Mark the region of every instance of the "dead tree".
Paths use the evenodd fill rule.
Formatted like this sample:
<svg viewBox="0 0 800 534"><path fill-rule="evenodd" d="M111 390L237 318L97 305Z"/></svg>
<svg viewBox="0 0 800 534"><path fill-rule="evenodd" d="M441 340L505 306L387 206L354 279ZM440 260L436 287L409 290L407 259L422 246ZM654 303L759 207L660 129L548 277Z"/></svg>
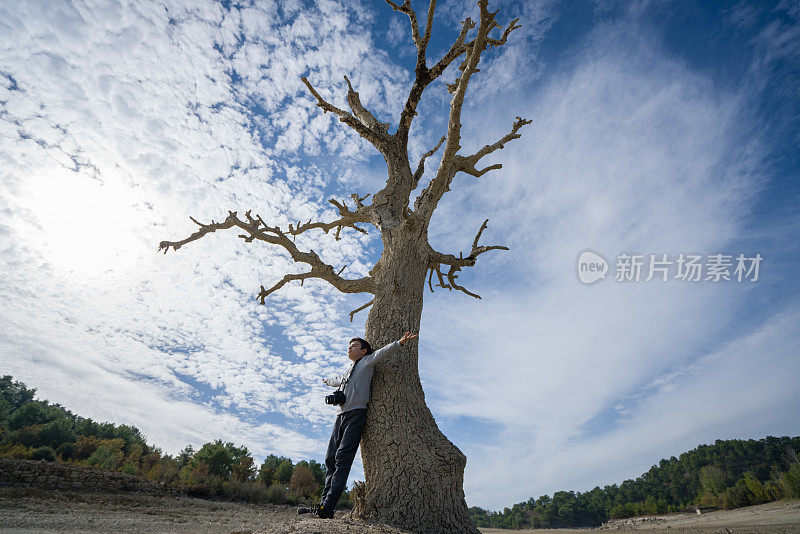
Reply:
<svg viewBox="0 0 800 534"><path fill-rule="evenodd" d="M476 178L503 166L498 163L481 167L480 160L520 137L519 130L530 121L517 117L507 135L469 155L459 154L462 107L471 77L477 72L482 53L505 44L511 32L520 27L514 19L504 27L495 21L497 12L489 12L487 0L478 1L480 15L477 23L468 18L462 22L459 35L441 59L429 68L425 52L431 37L436 0L430 0L424 30L408 0L401 5L386 0L393 9L408 16L416 49L415 77L394 133L362 105L358 93L346 76L348 112L327 102L305 77L301 78L320 108L333 114L376 148L385 158L388 176L385 186L366 203L366 197L352 194L352 206L334 199L329 201L338 209L339 218L329 222L307 222L282 228L268 225L259 215L229 213L223 222L197 223L199 229L184 240L160 242L159 250L177 249L212 232L237 227L242 233L238 235L246 242L261 241L284 248L295 262L307 264L310 269L300 274L288 274L269 288L262 287L257 296L263 304L266 297L289 282L314 278L325 280L344 293L370 293L371 299L352 314L371 306L364 336L376 347L395 340L406 330L419 331L425 285L459 291L476 298L481 298L458 283L459 270L474 266L481 253L508 247L478 244L488 221L483 222L467 254L446 254L433 249L427 239L431 215L459 172ZM372 385L371 403L361 445L366 482L360 489L355 514L418 532L445 533L478 532L470 521L462 487L466 456L440 432L426 403L419 377L417 344L409 344L376 369ZM305 251L295 246L294 236L315 230L334 231L336 240L344 227L365 233L364 225L373 225L381 234L383 253L366 277L349 280L312 250ZM451 94L448 127L440 141L411 169L407 148L410 128L423 92L456 61L458 72L454 82L445 84ZM441 148L442 154L435 174L410 207L410 197L424 173L425 162Z"/></svg>

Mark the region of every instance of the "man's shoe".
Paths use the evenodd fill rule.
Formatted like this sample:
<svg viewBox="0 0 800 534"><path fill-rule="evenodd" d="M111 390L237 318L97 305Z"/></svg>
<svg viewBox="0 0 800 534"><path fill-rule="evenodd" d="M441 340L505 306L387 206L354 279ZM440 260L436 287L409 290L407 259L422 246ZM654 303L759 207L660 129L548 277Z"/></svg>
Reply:
<svg viewBox="0 0 800 534"><path fill-rule="evenodd" d="M316 506L310 507L299 507L297 510L298 515L301 515L311 513L316 514L319 507L315 505Z"/></svg>
<svg viewBox="0 0 800 534"><path fill-rule="evenodd" d="M332 519L334 516L334 510L332 506L329 510L323 506L321 504L317 509L317 516L321 519Z"/></svg>

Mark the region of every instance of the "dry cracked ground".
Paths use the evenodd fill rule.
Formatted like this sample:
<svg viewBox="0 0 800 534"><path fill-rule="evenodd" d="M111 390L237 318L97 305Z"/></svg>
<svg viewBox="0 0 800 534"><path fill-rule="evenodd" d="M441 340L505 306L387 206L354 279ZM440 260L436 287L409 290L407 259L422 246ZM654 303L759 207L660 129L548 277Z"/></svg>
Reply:
<svg viewBox="0 0 800 534"><path fill-rule="evenodd" d="M152 533L245 534L400 534L406 531L383 525L371 524L349 519L341 512L332 520L321 520L311 516L298 516L293 507L211 501L179 496L156 496L140 493L96 493L2 487L0 491L0 531L14 533L97 532L131 533L148 532ZM766 504L732 511L721 511L702 515L684 514L661 516L638 522L622 521L606 525L613 530L649 530L648 534L753 534L757 533L800 534L800 500ZM544 533L553 531L504 531L497 529L482 529L484 533ZM579 533L588 534L583 530L559 530L560 534Z"/></svg>

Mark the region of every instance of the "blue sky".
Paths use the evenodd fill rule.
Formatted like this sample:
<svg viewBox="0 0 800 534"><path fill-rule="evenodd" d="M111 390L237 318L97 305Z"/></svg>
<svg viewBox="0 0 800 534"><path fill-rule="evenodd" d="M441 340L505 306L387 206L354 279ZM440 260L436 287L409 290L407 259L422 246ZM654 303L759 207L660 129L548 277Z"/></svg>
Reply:
<svg viewBox="0 0 800 534"><path fill-rule="evenodd" d="M505 2L492 2L502 25L519 16L522 25L503 48L489 51L467 94L462 133L464 153L503 136L518 115L533 120L520 138L491 156L504 167L479 179L459 175L433 218L429 241L444 253L467 250L483 219L491 219L482 242L507 244L511 251L488 253L458 279L483 299L442 291L426 293L420 340L420 372L428 403L443 432L468 455L465 489L468 504L495 509L561 489L585 490L637 476L661 459L718 439L795 435L800 431L798 237L800 109L800 9L796 2ZM168 453L219 438L246 445L259 460L270 453L321 460L336 411L322 403L321 377L338 374L346 365L346 340L363 333L363 312L351 323L346 314L366 301L364 296L343 295L321 282L287 285L260 307L254 297L260 285L271 286L286 272L300 272L285 253L220 232L165 256L155 252L159 241L182 239L195 230L189 216L204 222L251 209L274 224L335 217L327 198L376 192L385 179L385 163L370 146L317 108L299 78L306 75L324 97L343 108L348 75L367 107L394 127L411 80L414 54L406 17L377 2L37 2L24 0L0 5L0 269L0 362L2 370L83 416L135 425ZM676 280L674 263L667 280L615 281L616 265L621 254L677 258L681 255L762 257L757 280ZM380 239L344 230L341 242L321 233L296 239L354 278L365 274L380 255ZM410 137L412 162L436 143L445 129L450 72L428 89ZM428 63L437 61L475 5L447 0L438 5ZM586 249L598 253L610 264L607 277L589 285L578 281L577 258ZM421 187L437 168L431 157ZM413 2L422 20L428 6ZM363 477L359 458L352 479Z"/></svg>

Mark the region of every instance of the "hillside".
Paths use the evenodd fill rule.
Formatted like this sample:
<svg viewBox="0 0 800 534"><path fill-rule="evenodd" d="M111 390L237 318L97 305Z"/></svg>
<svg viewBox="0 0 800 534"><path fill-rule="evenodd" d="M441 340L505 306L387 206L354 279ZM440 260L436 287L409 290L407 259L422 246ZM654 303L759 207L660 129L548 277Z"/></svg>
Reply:
<svg viewBox="0 0 800 534"><path fill-rule="evenodd" d="M219 440L203 444L197 451L190 444L175 456L168 455L155 445L148 444L139 429L132 426L98 422L77 415L62 406L35 399L35 390L7 375L0 378L0 457L34 460L45 460L95 468L143 477L189 495L278 504L309 502L319 496L324 480L324 466L315 460L294 462L284 456L270 455L258 466L246 447ZM339 506L351 506L346 492Z"/></svg>
<svg viewBox="0 0 800 534"><path fill-rule="evenodd" d="M597 526L608 519L660 514L681 511L693 505L727 509L768 502L783 498L800 497L800 463L796 457L800 447L800 437L768 437L760 440L718 440L712 445L702 445L677 457L662 460L638 478L585 492L561 491L517 504L500 512L489 512L478 507L470 508L474 520L478 526L508 528L549 528Z"/></svg>

